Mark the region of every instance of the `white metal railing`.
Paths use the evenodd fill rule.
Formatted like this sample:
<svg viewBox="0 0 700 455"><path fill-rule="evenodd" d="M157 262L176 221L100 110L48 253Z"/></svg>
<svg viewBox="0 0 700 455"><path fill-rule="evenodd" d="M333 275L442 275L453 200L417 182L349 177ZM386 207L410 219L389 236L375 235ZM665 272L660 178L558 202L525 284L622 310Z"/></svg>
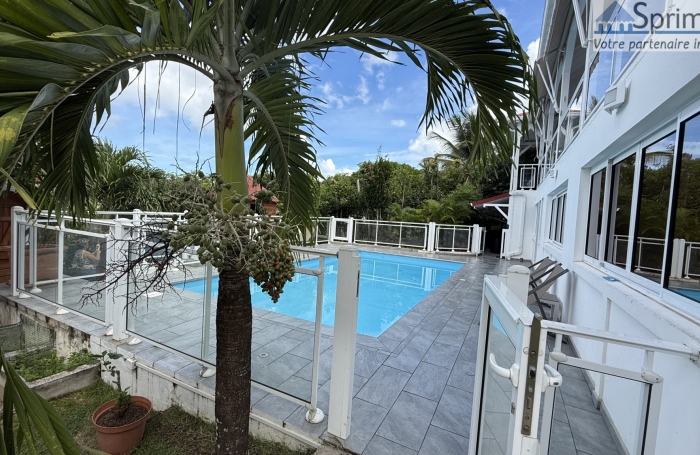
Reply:
<svg viewBox="0 0 700 455"><path fill-rule="evenodd" d="M441 224L436 226L435 247L435 251L443 251L448 250L452 252L467 252L480 253L480 244L477 243L477 248L473 248L474 226L447 225ZM477 242L480 242L480 237L476 237Z"/></svg>
<svg viewBox="0 0 700 455"><path fill-rule="evenodd" d="M644 237L638 237L636 240L637 251L636 252L635 271L641 272L662 273L661 264L663 264L663 253L665 245L665 240L656 238ZM612 263L625 268L626 262L626 253L629 246L629 236L625 235L614 235L613 240L612 259ZM650 264L647 259L651 257L654 262ZM659 258L655 262L653 258ZM646 259L648 264L643 263ZM622 257L620 253L625 253Z"/></svg>
<svg viewBox="0 0 700 455"><path fill-rule="evenodd" d="M326 244L329 243L330 235L330 217L321 217L314 220L314 245Z"/></svg>
<svg viewBox="0 0 700 455"><path fill-rule="evenodd" d="M538 177L542 172L542 164L518 164L518 175L519 177L518 188L522 190L526 190L537 189L539 182Z"/></svg>
<svg viewBox="0 0 700 455"><path fill-rule="evenodd" d="M685 247L683 275L684 279L700 278L700 242L693 242L685 241ZM695 259L693 262L693 255ZM693 252L695 252L695 257L693 253Z"/></svg>
<svg viewBox="0 0 700 455"><path fill-rule="evenodd" d="M45 213L29 220L27 211L15 206L12 213L11 280L13 296L23 298L33 297L55 306L61 314L69 312L86 317L105 325L107 334L120 341L130 339L129 344L136 344L147 338L152 344L187 357L203 366L203 376L213 372L215 364L210 358L210 329L212 321L213 270L211 264L204 265L204 285L201 332L199 353L186 349L177 342L187 334L179 332L175 338L162 341L152 333L142 332L149 324L136 328L137 314L129 304L129 295L135 285L129 283L131 276L113 276L115 268L109 265L133 260L144 249L162 242L157 223L171 221L175 214L181 223L185 213L131 212L97 212L108 219L88 220L84 226L94 225L98 232L66 227L68 216L59 221ZM308 408L307 421L315 423L322 421L325 415L318 407L321 327L324 291L325 259L338 258L337 275L336 310L332 367L329 432L343 438L348 436L351 401L345 395L351 396L356 336L360 261L358 249L349 245L336 251L293 246L291 250L298 255L316 256L319 262L316 268L296 267L296 273L317 277L313 344L311 393L309 399L300 398L267 385L253 377L253 385ZM97 311L86 311L82 298L95 281L115 283L98 296ZM79 266L90 265L96 261L93 273L71 270ZM195 251L187 251L182 255L180 264L187 263L190 254L197 256ZM162 292L155 292L153 298L163 296ZM80 243L80 249L71 248ZM199 261L189 261L199 266Z"/></svg>
<svg viewBox="0 0 700 455"><path fill-rule="evenodd" d="M418 248L427 250L429 225L425 223L417 223L371 220L354 220L353 227L353 238L355 243L364 243L378 245L395 246L399 248L405 247Z"/></svg>
<svg viewBox="0 0 700 455"><path fill-rule="evenodd" d="M486 231L478 225L473 226L445 224L373 220L329 217L315 220L315 232L328 232L327 238L315 234L318 243L354 243L387 246L402 248L415 248L430 252L437 251L447 251L457 253L482 254L484 249Z"/></svg>

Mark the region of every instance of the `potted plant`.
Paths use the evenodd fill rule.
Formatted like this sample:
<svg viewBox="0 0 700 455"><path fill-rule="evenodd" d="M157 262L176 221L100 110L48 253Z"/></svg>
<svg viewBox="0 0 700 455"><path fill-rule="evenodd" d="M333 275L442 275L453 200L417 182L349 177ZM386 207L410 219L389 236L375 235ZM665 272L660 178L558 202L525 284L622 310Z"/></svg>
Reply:
<svg viewBox="0 0 700 455"><path fill-rule="evenodd" d="M108 372L117 379L112 382L116 385L118 392L118 397L102 405L93 413L92 422L97 434L97 443L99 449L112 455L121 455L130 453L141 441L144 431L148 415L151 409L151 401L144 397L132 396L128 393L128 388L122 389L119 371L112 361L121 358L121 354L104 351L101 355L95 355L95 363L102 363L103 371Z"/></svg>

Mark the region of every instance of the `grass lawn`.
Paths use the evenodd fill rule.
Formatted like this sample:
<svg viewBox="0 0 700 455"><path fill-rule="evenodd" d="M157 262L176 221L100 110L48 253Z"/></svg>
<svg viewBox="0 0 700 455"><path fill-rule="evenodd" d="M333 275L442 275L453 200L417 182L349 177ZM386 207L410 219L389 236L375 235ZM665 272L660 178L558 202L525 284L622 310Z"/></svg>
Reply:
<svg viewBox="0 0 700 455"><path fill-rule="evenodd" d="M187 413L175 406L163 412L152 411L147 424L143 440L133 453L135 455L210 455L214 453L215 439L215 426ZM83 446L96 448L95 434L91 422L91 416L95 409L105 402L116 397L116 392L101 380L95 384L83 390L52 401L55 408L63 418L78 443ZM249 455L310 455L314 453L313 449L301 452L292 450L281 444L255 438L251 438Z"/></svg>

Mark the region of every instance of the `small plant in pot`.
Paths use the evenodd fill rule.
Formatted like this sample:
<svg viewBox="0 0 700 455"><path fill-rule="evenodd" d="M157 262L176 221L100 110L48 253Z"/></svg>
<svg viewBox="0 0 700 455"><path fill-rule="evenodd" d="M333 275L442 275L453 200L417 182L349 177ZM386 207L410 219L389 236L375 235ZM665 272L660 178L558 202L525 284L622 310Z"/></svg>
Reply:
<svg viewBox="0 0 700 455"><path fill-rule="evenodd" d="M101 355L96 355L94 362L102 364L102 371L110 374L115 380L113 381L118 391L118 397L102 405L93 413L92 422L97 434L97 443L99 449L112 455L121 455L130 453L142 439L148 415L151 409L151 401L144 397L132 396L128 393L128 388L122 388L120 372L113 361L122 358L121 354L104 351Z"/></svg>

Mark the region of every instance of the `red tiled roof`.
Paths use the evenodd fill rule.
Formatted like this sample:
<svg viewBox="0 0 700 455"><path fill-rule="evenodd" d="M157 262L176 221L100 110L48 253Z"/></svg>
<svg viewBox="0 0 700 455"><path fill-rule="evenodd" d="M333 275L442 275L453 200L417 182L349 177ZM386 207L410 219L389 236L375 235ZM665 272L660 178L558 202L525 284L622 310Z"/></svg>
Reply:
<svg viewBox="0 0 700 455"><path fill-rule="evenodd" d="M265 190L265 188L258 184L259 185L254 185L254 182L252 177L248 175L247 180L248 194L251 195L251 199L253 201L255 201L255 197L252 194L258 191ZM275 196L272 197L272 202L276 204L280 201Z"/></svg>
<svg viewBox="0 0 700 455"><path fill-rule="evenodd" d="M473 208L477 208L481 207L485 204L494 203L506 202L510 196L508 192L503 194L499 195L488 198L470 203Z"/></svg>

